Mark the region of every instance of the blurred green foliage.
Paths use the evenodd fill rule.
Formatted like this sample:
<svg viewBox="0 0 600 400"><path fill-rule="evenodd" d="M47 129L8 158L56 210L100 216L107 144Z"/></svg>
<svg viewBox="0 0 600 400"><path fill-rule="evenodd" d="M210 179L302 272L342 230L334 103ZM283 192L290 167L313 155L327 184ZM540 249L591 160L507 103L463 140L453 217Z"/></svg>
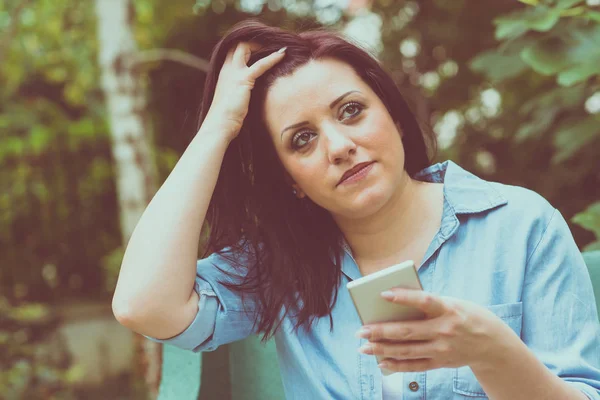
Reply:
<svg viewBox="0 0 600 400"><path fill-rule="evenodd" d="M70 297L106 297L113 291L123 250L118 217L110 139L96 56L95 10L92 3L41 0L34 3L0 0L0 26L8 27L0 39L5 45L0 47L0 79L3 83L0 95L0 266L0 288L9 298L39 301L64 301ZM191 5L180 2L179 6L166 7L154 1L137 1L136 38L142 48L153 46L173 24L173 18L191 12ZM178 156L169 148L157 153L157 160L163 175L174 166ZM160 23L156 23L155 13L161 16Z"/></svg>
<svg viewBox="0 0 600 400"><path fill-rule="evenodd" d="M40 0L19 10L20 2L0 0L0 24L10 25L2 39L6 44L1 53L0 80L4 82L0 96L0 266L1 291L10 298L49 301L71 293L85 293L96 287L103 276L97 262L109 250L120 246L110 145L95 56L96 52L94 10L88 3Z"/></svg>
<svg viewBox="0 0 600 400"><path fill-rule="evenodd" d="M587 251L600 250L600 202L596 202L588 207L587 209L578 214L573 217L572 221L587 229L591 231L595 234L596 239L597 240L585 246L584 250Z"/></svg>
<svg viewBox="0 0 600 400"><path fill-rule="evenodd" d="M572 221L595 234L596 240L584 247L584 250L600 249L600 192L598 188L600 173L598 158L600 154L600 11L581 0L561 0L537 1L529 0L529 6L495 18L495 38L501 42L497 47L487 50L471 61L472 68L483 73L496 87L511 90L513 95L527 91L528 96L515 99L514 112L499 118L503 123L506 118L515 118L520 125L511 138L519 145L525 142L550 144L552 148L547 173L559 169L570 173L563 186L558 182L551 182L561 198L587 200L583 204L578 202L580 211L585 204L590 206L576 215ZM515 83L527 84L521 80L524 75L536 92L529 94L530 90L517 91ZM579 179L582 196L572 192L571 188ZM557 175L551 175L550 179L555 180Z"/></svg>
<svg viewBox="0 0 600 400"><path fill-rule="evenodd" d="M9 304L6 298L0 296L0 391L3 399L11 400L26 399L55 399L65 400L76 399L73 386L81 377L83 372L80 367L72 364L66 345L55 329L59 321L57 317L48 306L37 303L28 303L17 306Z"/></svg>
<svg viewBox="0 0 600 400"><path fill-rule="evenodd" d="M75 363L70 354L65 339L57 328L62 322L56 311L46 304L29 302L11 303L4 296L0 295L0 399L7 400L98 400L110 399L119 400L148 399L148 393L142 380L138 379L131 373L108 377L100 386L83 385L84 370L82 366Z"/></svg>

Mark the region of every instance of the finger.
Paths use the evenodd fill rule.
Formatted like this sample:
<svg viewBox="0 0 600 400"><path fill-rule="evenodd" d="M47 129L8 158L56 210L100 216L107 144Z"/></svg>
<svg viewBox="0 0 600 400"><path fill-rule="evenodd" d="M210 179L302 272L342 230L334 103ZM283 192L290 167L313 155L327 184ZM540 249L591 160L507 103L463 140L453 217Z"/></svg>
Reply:
<svg viewBox="0 0 600 400"><path fill-rule="evenodd" d="M255 62L250 69L250 74L253 79L257 79L259 77L265 72L276 64L284 58L285 52L285 47L283 51L279 50Z"/></svg>
<svg viewBox="0 0 600 400"><path fill-rule="evenodd" d="M433 358L438 355L438 346L436 342L432 341L424 341L420 342L369 342L359 348L359 352L365 354L369 354L386 358L403 359L412 359Z"/></svg>
<svg viewBox="0 0 600 400"><path fill-rule="evenodd" d="M390 359L384 359L377 365L381 368L394 372L422 372L439 368L436 365L434 360L430 359L404 360Z"/></svg>
<svg viewBox="0 0 600 400"><path fill-rule="evenodd" d="M233 47L229 49L226 55L224 63L226 64L231 62L233 58L233 56L237 47Z"/></svg>
<svg viewBox="0 0 600 400"><path fill-rule="evenodd" d="M246 42L241 42L236 45L232 60L233 64L238 67L244 67L247 65L244 61L246 51L250 51Z"/></svg>
<svg viewBox="0 0 600 400"><path fill-rule="evenodd" d="M438 316L444 314L446 310L446 307L442 299L434 294L420 290L401 288L393 288L388 291L382 293L382 297L389 301L419 309L424 312L428 316ZM392 293L389 295L385 295L388 293Z"/></svg>
<svg viewBox="0 0 600 400"><path fill-rule="evenodd" d="M360 336L371 341L381 341L385 340L400 341L433 340L436 336L436 325L438 322L434 320L424 320L419 321L389 322L368 325L364 326L359 332L361 332Z"/></svg>
<svg viewBox="0 0 600 400"><path fill-rule="evenodd" d="M233 57L233 61L237 67L247 67L247 64L251 56L252 52L258 51L262 46L255 42L240 42L237 46L234 53Z"/></svg>

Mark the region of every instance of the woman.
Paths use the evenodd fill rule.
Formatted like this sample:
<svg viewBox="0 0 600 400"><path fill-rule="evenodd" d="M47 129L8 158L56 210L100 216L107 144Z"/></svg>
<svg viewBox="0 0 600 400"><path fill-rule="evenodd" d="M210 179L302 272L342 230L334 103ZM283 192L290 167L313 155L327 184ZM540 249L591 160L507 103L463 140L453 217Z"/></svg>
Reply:
<svg viewBox="0 0 600 400"><path fill-rule="evenodd" d="M460 399L471 398L518 399L600 399L600 328L589 275L563 217L541 197L526 189L483 181L451 162L430 165L426 138L390 77L371 55L326 30L296 34L251 21L237 25L215 46L206 83L198 133L143 214L127 246L113 302L114 315L124 325L155 340L195 351L208 351L255 333L275 337L286 397L292 399ZM414 260L425 291L393 290L386 299L423 309L428 319L362 327L346 288L347 282L408 259ZM196 262L199 236L206 216L211 229L206 255ZM398 372L383 378L380 368ZM386 359L378 366L374 354Z"/></svg>

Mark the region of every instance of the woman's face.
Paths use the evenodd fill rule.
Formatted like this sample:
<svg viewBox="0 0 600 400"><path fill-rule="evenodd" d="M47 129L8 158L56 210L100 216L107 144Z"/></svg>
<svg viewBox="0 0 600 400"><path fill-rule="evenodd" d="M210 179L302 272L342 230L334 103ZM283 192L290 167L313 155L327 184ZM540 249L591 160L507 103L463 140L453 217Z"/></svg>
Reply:
<svg viewBox="0 0 600 400"><path fill-rule="evenodd" d="M310 62L297 69L292 75L278 78L268 91L265 100L264 117L278 156L298 191L300 197L307 196L320 206L328 210L335 216L346 218L362 218L374 213L386 203L400 186L404 172L404 151L399 131L382 101L348 64L334 59L323 59ZM345 172L358 164L366 162L372 163L361 178L339 183Z"/></svg>

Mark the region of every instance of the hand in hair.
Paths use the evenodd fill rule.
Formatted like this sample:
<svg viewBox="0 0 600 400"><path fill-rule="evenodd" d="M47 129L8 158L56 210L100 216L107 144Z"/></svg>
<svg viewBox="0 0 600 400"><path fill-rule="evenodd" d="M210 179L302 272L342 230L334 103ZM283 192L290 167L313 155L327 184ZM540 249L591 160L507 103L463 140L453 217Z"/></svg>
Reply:
<svg viewBox="0 0 600 400"><path fill-rule="evenodd" d="M213 99L204 124L208 123L219 127L218 131L227 135L230 142L238 135L247 114L251 92L257 79L270 68L283 59L285 52L285 47L261 59L248 68L247 63L253 51L259 50L260 45L249 42L241 42L229 50L220 71Z"/></svg>

